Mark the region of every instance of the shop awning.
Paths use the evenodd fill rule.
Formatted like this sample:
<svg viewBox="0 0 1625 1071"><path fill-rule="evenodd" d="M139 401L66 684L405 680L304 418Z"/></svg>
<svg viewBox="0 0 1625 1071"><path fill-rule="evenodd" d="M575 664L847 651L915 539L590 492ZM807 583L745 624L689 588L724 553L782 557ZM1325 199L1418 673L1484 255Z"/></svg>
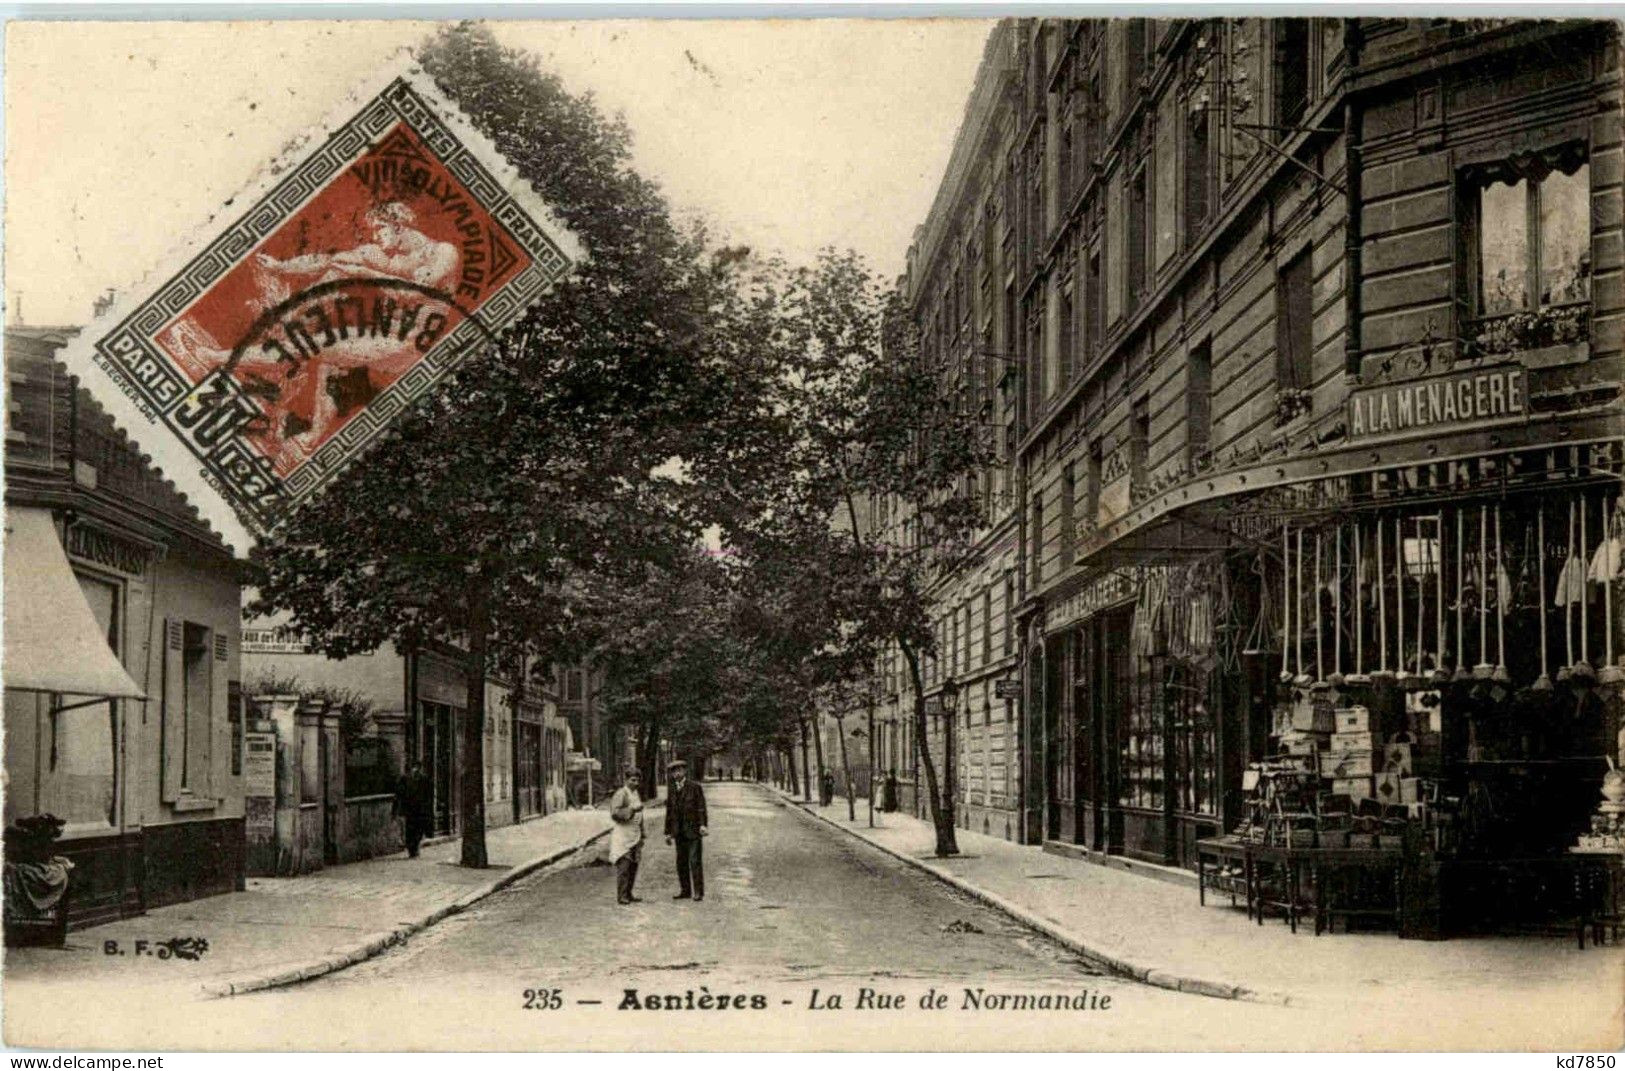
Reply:
<svg viewBox="0 0 1625 1071"><path fill-rule="evenodd" d="M146 698L107 643L74 575L60 543L50 512L44 509L9 507L5 508L3 637L4 661L0 669L6 689L88 696Z"/></svg>

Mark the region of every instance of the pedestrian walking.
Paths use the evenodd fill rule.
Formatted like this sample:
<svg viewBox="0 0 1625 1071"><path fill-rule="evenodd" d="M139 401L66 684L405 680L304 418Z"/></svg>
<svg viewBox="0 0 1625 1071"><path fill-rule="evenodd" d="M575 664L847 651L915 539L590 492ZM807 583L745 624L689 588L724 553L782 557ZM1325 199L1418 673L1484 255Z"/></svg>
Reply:
<svg viewBox="0 0 1625 1071"><path fill-rule="evenodd" d="M829 806L833 798L835 783L833 774L826 768L822 772L820 780L820 801L822 806Z"/></svg>
<svg viewBox="0 0 1625 1071"><path fill-rule="evenodd" d="M669 779L664 828L667 844L674 844L676 849L676 866L680 890L674 899L691 899L702 902L704 896L703 854L702 847L703 839L707 834L707 814L704 793L698 784L688 779L686 763L679 759L668 764Z"/></svg>
<svg viewBox="0 0 1625 1071"><path fill-rule="evenodd" d="M898 807L898 781L895 768L891 768L884 781L882 799L882 811L889 813L897 811Z"/></svg>
<svg viewBox="0 0 1625 1071"><path fill-rule="evenodd" d="M402 819L404 840L409 858L418 858L422 840L432 829L433 795L432 784L421 763L414 763L407 774L402 777L398 785L392 810L394 817Z"/></svg>
<svg viewBox="0 0 1625 1071"><path fill-rule="evenodd" d="M613 822L610 839L609 858L616 868L617 903L624 904L642 902L633 892L641 857L641 850L644 839L644 805L640 795L640 776L636 769L629 767L623 771L622 785L613 795L610 802L610 815Z"/></svg>

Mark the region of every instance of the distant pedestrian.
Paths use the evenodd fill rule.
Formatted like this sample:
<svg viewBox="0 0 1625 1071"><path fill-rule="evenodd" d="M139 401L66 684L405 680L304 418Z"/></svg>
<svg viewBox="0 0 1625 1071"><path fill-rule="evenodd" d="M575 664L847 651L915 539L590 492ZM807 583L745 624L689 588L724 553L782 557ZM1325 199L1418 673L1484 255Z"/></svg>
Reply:
<svg viewBox="0 0 1625 1071"><path fill-rule="evenodd" d="M881 808L883 812L891 813L898 809L898 783L895 768L890 768L883 784L882 804Z"/></svg>
<svg viewBox="0 0 1625 1071"><path fill-rule="evenodd" d="M680 889L674 899L704 900L704 887L702 842L707 833L707 814L704 794L699 785L687 778L686 762L676 759L668 767L669 779L664 828L666 841L676 847L676 866Z"/></svg>
<svg viewBox="0 0 1625 1071"><path fill-rule="evenodd" d="M616 868L617 902L621 904L640 902L641 898L635 896L633 890L641 858L641 850L644 839L643 802L639 794L640 775L634 768L627 768L623 774L623 784L610 799L610 815L613 822L610 841L609 858Z"/></svg>
<svg viewBox="0 0 1625 1071"><path fill-rule="evenodd" d="M422 840L432 829L433 799L433 786L421 763L414 763L408 772L399 782L393 807L393 816L403 819L403 834L409 858L418 858Z"/></svg>
<svg viewBox="0 0 1625 1071"><path fill-rule="evenodd" d="M822 806L829 806L833 798L835 786L835 780L832 773L827 769L822 771L820 782L820 801Z"/></svg>

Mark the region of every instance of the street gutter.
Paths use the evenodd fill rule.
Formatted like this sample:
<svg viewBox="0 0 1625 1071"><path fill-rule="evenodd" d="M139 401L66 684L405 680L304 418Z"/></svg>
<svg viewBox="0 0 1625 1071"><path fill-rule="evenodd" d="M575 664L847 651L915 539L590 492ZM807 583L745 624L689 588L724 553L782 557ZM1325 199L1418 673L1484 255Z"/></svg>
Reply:
<svg viewBox="0 0 1625 1071"><path fill-rule="evenodd" d="M1252 988L1244 985L1189 976L1134 961L1119 951L1105 949L1064 928L1058 923L985 890L944 869L876 842L854 830L810 809L809 805L772 786L764 786L774 791L780 805L831 827L927 874L1057 942L1075 953L1101 964L1117 975L1160 988L1216 998L1285 1006L1298 1003L1289 994Z"/></svg>
<svg viewBox="0 0 1625 1071"><path fill-rule="evenodd" d="M391 929L371 934L354 943L331 950L312 960L292 966L281 965L272 969L260 968L233 978L215 979L202 983L200 989L206 998L222 998L292 985L333 973L376 956L446 918L464 911L516 881L582 853L610 835L607 828L578 843L517 864L496 878L421 916Z"/></svg>

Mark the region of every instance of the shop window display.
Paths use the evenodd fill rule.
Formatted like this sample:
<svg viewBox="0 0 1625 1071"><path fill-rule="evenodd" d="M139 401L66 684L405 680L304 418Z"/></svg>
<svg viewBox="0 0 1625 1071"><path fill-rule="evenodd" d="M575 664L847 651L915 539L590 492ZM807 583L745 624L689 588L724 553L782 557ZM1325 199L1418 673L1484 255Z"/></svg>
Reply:
<svg viewBox="0 0 1625 1071"><path fill-rule="evenodd" d="M1243 782L1248 796L1243 838L1293 849L1402 851L1412 871L1437 884L1435 934L1522 924L1564 909L1540 890L1565 883L1575 853L1625 850L1625 806L1605 793L1605 777L1621 760L1620 709L1625 678L1616 605L1625 514L1612 464L1580 463L1534 454L1498 471L1524 474L1500 494L1304 516L1284 524L1277 551L1260 560L1287 594L1276 634L1282 639L1279 684L1265 755L1254 754ZM1429 931L1412 916L1400 928ZM1196 794L1180 785L1180 806Z"/></svg>

